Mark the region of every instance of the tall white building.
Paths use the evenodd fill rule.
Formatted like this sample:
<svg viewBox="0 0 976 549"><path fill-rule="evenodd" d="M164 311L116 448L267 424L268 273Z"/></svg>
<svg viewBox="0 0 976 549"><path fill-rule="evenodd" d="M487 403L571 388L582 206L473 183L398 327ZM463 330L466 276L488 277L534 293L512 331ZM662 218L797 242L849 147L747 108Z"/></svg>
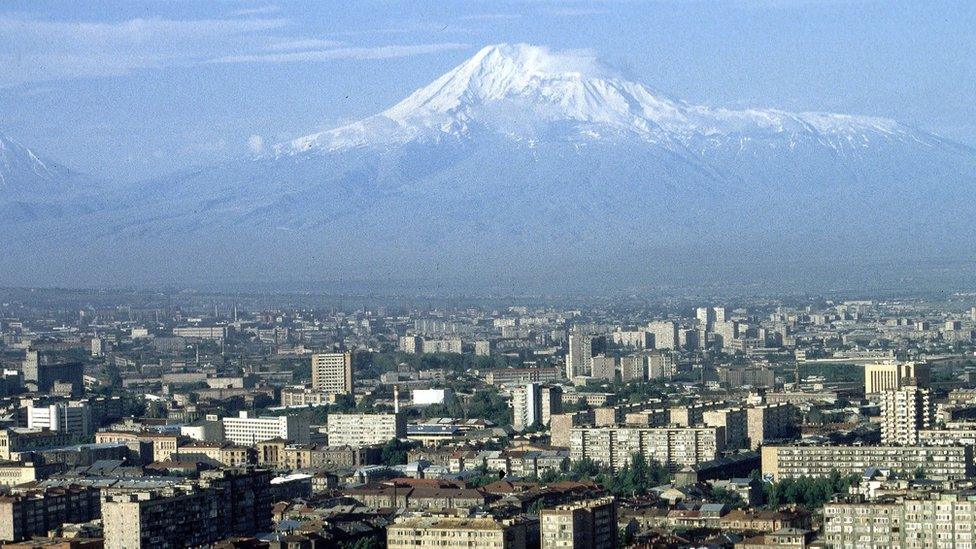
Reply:
<svg viewBox="0 0 976 549"><path fill-rule="evenodd" d="M406 438L406 416L401 413L386 413L384 414L329 414L327 427L328 439L329 446L350 446L355 448L377 444L382 444L396 438Z"/></svg>
<svg viewBox="0 0 976 549"><path fill-rule="evenodd" d="M27 424L30 429L48 429L52 431L64 432L81 437L89 437L94 431L90 406L86 403L72 403L62 402L43 406L35 406L31 403L27 409Z"/></svg>
<svg viewBox="0 0 976 549"><path fill-rule="evenodd" d="M881 434L882 444L905 446L919 444L919 430L932 428L935 411L935 405L929 390L913 385L907 385L898 389L889 390L882 393L881 408L882 413Z"/></svg>
<svg viewBox="0 0 976 549"><path fill-rule="evenodd" d="M654 336L654 349L676 349L679 344L679 338L678 327L676 323L672 321L653 321L648 324L648 329Z"/></svg>
<svg viewBox="0 0 976 549"><path fill-rule="evenodd" d="M569 335L568 353L566 359L566 377L571 380L578 376L590 375L590 360L594 354L594 336L576 333Z"/></svg>
<svg viewBox="0 0 976 549"><path fill-rule="evenodd" d="M548 425L552 414L558 414L562 412L562 390L555 386L545 386L538 383L528 383L513 391L513 425L515 429L520 431L535 425Z"/></svg>
<svg viewBox="0 0 976 549"><path fill-rule="evenodd" d="M312 371L312 385L313 389L329 394L349 394L353 392L352 358L349 352L343 353L323 353L313 354L311 359Z"/></svg>
<svg viewBox="0 0 976 549"><path fill-rule="evenodd" d="M308 444L310 440L310 427L308 419L296 415L272 417L250 417L247 412L240 412L239 417L228 417L222 419L224 434L225 439L236 444L250 446L262 441L278 438L286 439L298 444Z"/></svg>

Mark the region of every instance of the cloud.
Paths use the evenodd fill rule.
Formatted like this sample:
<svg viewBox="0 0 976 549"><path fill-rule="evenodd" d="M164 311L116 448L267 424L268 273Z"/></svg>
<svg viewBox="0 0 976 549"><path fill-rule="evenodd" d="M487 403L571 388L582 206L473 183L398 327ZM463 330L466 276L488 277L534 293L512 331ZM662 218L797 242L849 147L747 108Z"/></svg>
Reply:
<svg viewBox="0 0 976 549"><path fill-rule="evenodd" d="M266 6L250 8L243 8L231 12L231 15L239 16L258 15L267 15L276 13L280 11L280 7L276 5L266 5Z"/></svg>
<svg viewBox="0 0 976 549"><path fill-rule="evenodd" d="M609 13L609 10L590 8L575 8L570 7L566 8L559 8L548 10L545 13L549 15L560 16L571 16L575 17L593 15L600 15Z"/></svg>
<svg viewBox="0 0 976 549"><path fill-rule="evenodd" d="M249 137L247 141L248 148L253 154L258 155L263 151L264 147L264 139L259 135L254 134Z"/></svg>
<svg viewBox="0 0 976 549"><path fill-rule="evenodd" d="M321 39L290 39L288 40L283 40L272 43L267 49L274 51L305 50L331 48L342 45L342 42L338 41Z"/></svg>
<svg viewBox="0 0 976 549"><path fill-rule="evenodd" d="M290 21L280 18L178 20L154 18L135 19L119 22L66 22L0 15L0 68L0 86L83 77L119 75L135 69L194 63L251 43L258 44L257 37L264 32L285 27Z"/></svg>
<svg viewBox="0 0 976 549"><path fill-rule="evenodd" d="M440 43L436 44L400 45L369 47L350 47L308 51L267 54L255 54L228 56L212 59L212 63L272 63L295 62L311 62L326 61L338 59L356 59L360 60L397 58L428 54L467 48L470 45L459 43Z"/></svg>
<svg viewBox="0 0 976 549"><path fill-rule="evenodd" d="M473 14L460 17L459 20L466 21L479 21L502 20L512 20L521 18L521 14L507 13L487 13L485 14Z"/></svg>

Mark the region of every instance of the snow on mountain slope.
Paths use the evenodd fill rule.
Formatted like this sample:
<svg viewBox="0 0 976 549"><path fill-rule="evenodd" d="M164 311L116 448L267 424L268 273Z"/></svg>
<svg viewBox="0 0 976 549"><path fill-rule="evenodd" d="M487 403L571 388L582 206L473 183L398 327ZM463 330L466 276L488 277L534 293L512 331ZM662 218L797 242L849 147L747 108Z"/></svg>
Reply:
<svg viewBox="0 0 976 549"><path fill-rule="evenodd" d="M408 142L468 138L475 129L488 129L515 139L535 139L539 128L569 122L562 135L548 137L562 139L588 139L626 135L674 149L707 147L708 139L749 139L812 137L834 148L863 146L873 138L931 140L889 119L814 112L793 113L772 109L733 110L690 105L670 99L640 83L629 81L580 52L558 53L538 46L501 44L485 47L468 60L384 112L349 125L300 138L274 147L277 156L319 151L331 151L354 147L395 145Z"/></svg>
<svg viewBox="0 0 976 549"><path fill-rule="evenodd" d="M385 111L355 123L277 145L271 154L173 174L111 193L63 192L56 199L4 201L0 186L0 249L0 272L29 271L37 260L52 267L44 275L153 281L300 278L374 279L517 278L530 274L547 283L559 275L588 282L582 271L596 278L631 281L680 259L684 274L703 276L700 261L755 265L759 277L772 264L783 277L829 261L849 265L866 256L913 260L924 254L957 257L976 253L970 234L976 229L976 155L973 150L887 119L824 113L795 113L766 109L735 110L689 105L622 77L583 52L557 52L526 45L490 46ZM51 162L31 163L22 151L16 163L44 176ZM41 188L40 183L17 184L17 188Z"/></svg>
<svg viewBox="0 0 976 549"><path fill-rule="evenodd" d="M42 159L31 150L0 132L0 192L12 193L17 192L44 192L48 191L70 176L70 172L63 167L53 162Z"/></svg>

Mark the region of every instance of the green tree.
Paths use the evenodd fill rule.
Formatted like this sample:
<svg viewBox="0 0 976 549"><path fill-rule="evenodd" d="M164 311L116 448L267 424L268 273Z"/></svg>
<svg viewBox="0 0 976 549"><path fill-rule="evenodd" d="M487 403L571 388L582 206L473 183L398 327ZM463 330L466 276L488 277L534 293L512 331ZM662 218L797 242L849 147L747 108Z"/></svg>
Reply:
<svg viewBox="0 0 976 549"><path fill-rule="evenodd" d="M393 439L382 445L381 456L381 460L384 465L398 465L407 463L408 451L414 446L408 442L398 439Z"/></svg>

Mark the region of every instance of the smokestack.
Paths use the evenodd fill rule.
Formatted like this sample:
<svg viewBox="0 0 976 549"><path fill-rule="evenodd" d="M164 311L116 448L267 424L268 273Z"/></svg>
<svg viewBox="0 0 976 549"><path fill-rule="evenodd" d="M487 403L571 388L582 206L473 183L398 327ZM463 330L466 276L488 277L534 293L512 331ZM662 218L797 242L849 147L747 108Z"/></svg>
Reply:
<svg viewBox="0 0 976 549"><path fill-rule="evenodd" d="M399 413L399 394L398 385L394 385L393 391L394 403L394 413Z"/></svg>

